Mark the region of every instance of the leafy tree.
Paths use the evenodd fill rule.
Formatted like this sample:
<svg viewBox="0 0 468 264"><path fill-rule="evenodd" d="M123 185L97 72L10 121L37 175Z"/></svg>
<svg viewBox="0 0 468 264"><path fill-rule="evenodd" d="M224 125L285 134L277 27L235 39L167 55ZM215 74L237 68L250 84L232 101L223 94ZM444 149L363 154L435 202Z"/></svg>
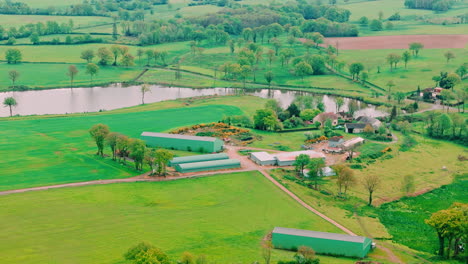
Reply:
<svg viewBox="0 0 468 264"><path fill-rule="evenodd" d="M112 61L112 56L113 56L111 52L105 47L100 47L97 52L97 56L99 57L99 62L97 63L104 66L110 64Z"/></svg>
<svg viewBox="0 0 468 264"><path fill-rule="evenodd" d="M75 77L78 73L79 72L76 66L75 65L71 65L68 67L68 71L67 74L70 78L70 82L71 86L69 87L73 88L73 82Z"/></svg>
<svg viewBox="0 0 468 264"><path fill-rule="evenodd" d="M390 93L393 86L394 88L396 85L393 80L389 80L386 85L388 88L388 92Z"/></svg>
<svg viewBox="0 0 468 264"><path fill-rule="evenodd" d="M274 61L275 55L275 51L270 49L267 52L267 56L269 61L269 65L271 66L273 59Z"/></svg>
<svg viewBox="0 0 468 264"><path fill-rule="evenodd" d="M300 116L303 120L308 121L310 121L314 119L320 112L320 110L316 109L306 109L302 111L301 110Z"/></svg>
<svg viewBox="0 0 468 264"><path fill-rule="evenodd" d="M116 155L117 147L116 149L118 137L122 134L115 132L110 132L105 138L105 143L111 148L112 154L112 159L115 160L116 160Z"/></svg>
<svg viewBox="0 0 468 264"><path fill-rule="evenodd" d="M362 26L367 26L369 23L369 19L365 16L361 17L358 21L358 23Z"/></svg>
<svg viewBox="0 0 468 264"><path fill-rule="evenodd" d="M344 166L344 167L337 171L335 166L335 170L337 174L337 184L339 188L339 193L342 193L342 188L344 188L344 194L346 195L347 190L351 187L355 185L357 181L354 175L354 171L347 166L345 165L341 165Z"/></svg>
<svg viewBox="0 0 468 264"><path fill-rule="evenodd" d="M35 32L31 34L30 39L31 43L34 45L36 45L40 43L39 35Z"/></svg>
<svg viewBox="0 0 468 264"><path fill-rule="evenodd" d="M134 161L136 171L137 170L142 170L144 158L145 156L146 144L143 140L137 139L131 139L129 144L130 156Z"/></svg>
<svg viewBox="0 0 468 264"><path fill-rule="evenodd" d="M406 94L402 92L396 92L394 95L395 100L397 100L398 104L401 104L401 101L405 99L406 98Z"/></svg>
<svg viewBox="0 0 468 264"><path fill-rule="evenodd" d="M246 79L250 74L252 71L252 70L251 66L247 65L243 65L242 67L241 65L241 69L240 74L243 81L243 87L245 90Z"/></svg>
<svg viewBox="0 0 468 264"><path fill-rule="evenodd" d="M135 65L134 61L134 57L129 53L126 53L122 55L121 62L122 65L127 67L129 66L133 66Z"/></svg>
<svg viewBox="0 0 468 264"><path fill-rule="evenodd" d="M80 58L87 61L88 64L92 62L92 61L95 56L94 51L90 49L89 49L82 51Z"/></svg>
<svg viewBox="0 0 468 264"><path fill-rule="evenodd" d="M270 109L274 111L274 113L279 114L282 110L282 108L278 101L275 99L269 99L265 104L265 109Z"/></svg>
<svg viewBox="0 0 468 264"><path fill-rule="evenodd" d="M5 107L9 107L10 114L10 118L12 115L12 107L15 107L17 104L17 102L15 98L11 97L6 97L3 102L3 104Z"/></svg>
<svg viewBox="0 0 468 264"><path fill-rule="evenodd" d="M375 130L372 125L368 124L367 123L363 130L364 133L368 135L371 135L375 133Z"/></svg>
<svg viewBox="0 0 468 264"><path fill-rule="evenodd" d="M370 23L370 29L373 31L382 31L383 29L383 25L381 21L376 19L373 19Z"/></svg>
<svg viewBox="0 0 468 264"><path fill-rule="evenodd" d="M337 111L335 112L339 112L340 108L344 105L344 99L341 97L337 97L335 100L336 105L336 109Z"/></svg>
<svg viewBox="0 0 468 264"><path fill-rule="evenodd" d="M371 206L372 206L373 193L381 186L381 181L380 177L375 174L369 174L363 177L363 185L368 192L369 194L369 200L368 205Z"/></svg>
<svg viewBox="0 0 468 264"><path fill-rule="evenodd" d="M144 104L144 99L145 95L147 92L151 92L151 88L146 84L143 84L140 89L140 91L142 95L142 104Z"/></svg>
<svg viewBox="0 0 468 264"><path fill-rule="evenodd" d="M258 110L257 110L254 116L254 124L255 128L262 130L272 129L273 128L274 129L277 124L272 120L277 120L277 117L273 110L269 109L260 109Z"/></svg>
<svg viewBox="0 0 468 264"><path fill-rule="evenodd" d="M150 66L151 61L154 57L154 52L151 50L149 49L145 51L145 54L147 58L147 62L146 66Z"/></svg>
<svg viewBox="0 0 468 264"><path fill-rule="evenodd" d="M295 166L295 169L298 175L302 177L304 174L304 168L308 165L310 161L310 157L308 155L304 154L299 154L295 159L295 161L293 165Z"/></svg>
<svg viewBox="0 0 468 264"><path fill-rule="evenodd" d="M351 63L349 67L349 71L352 76L352 79L355 80L359 79L360 72L364 69L364 65L361 63Z"/></svg>
<svg viewBox="0 0 468 264"><path fill-rule="evenodd" d="M323 173L322 169L326 166L325 163L324 159L320 158L312 158L314 159L310 159L310 161L307 167L310 170L308 174L309 177L314 180L314 189L318 190L318 182L319 178L323 176Z"/></svg>
<svg viewBox="0 0 468 264"><path fill-rule="evenodd" d="M369 77L368 72L365 71L361 73L361 79L363 84L365 84L365 83Z"/></svg>
<svg viewBox="0 0 468 264"><path fill-rule="evenodd" d="M287 111L291 114L289 115L299 117L300 115L300 110L295 103L292 103L288 106Z"/></svg>
<svg viewBox="0 0 468 264"><path fill-rule="evenodd" d="M444 53L444 57L446 58L447 62L448 64L450 59L454 59L455 58L455 54L451 51L448 51Z"/></svg>
<svg viewBox="0 0 468 264"><path fill-rule="evenodd" d="M88 63L86 67L86 73L89 74L91 79L91 83L93 83L93 77L98 74L99 70L99 66L95 65L97 64L92 63Z"/></svg>
<svg viewBox="0 0 468 264"><path fill-rule="evenodd" d="M420 51L420 50L424 48L424 45L422 43L416 42L412 42L414 43L410 43L409 46L410 51L413 53L413 56L418 57L418 55Z"/></svg>
<svg viewBox="0 0 468 264"><path fill-rule="evenodd" d="M125 159L128 155L129 150L130 140L127 136L123 135L119 135L117 139L117 143L116 146L117 151L116 151L121 161L122 159L124 163L126 163L126 159Z"/></svg>
<svg viewBox="0 0 468 264"><path fill-rule="evenodd" d="M279 49L282 47L282 44L280 40L275 38L272 40L272 44L275 50L275 56L278 56Z"/></svg>
<svg viewBox="0 0 468 264"><path fill-rule="evenodd" d="M18 49L7 49L5 53L5 57L7 61L8 64L16 64L22 60L22 54L20 50Z"/></svg>
<svg viewBox="0 0 468 264"><path fill-rule="evenodd" d="M390 70L392 71L394 67L395 69L397 65L397 63L401 60L401 56L397 54L393 53L392 53L388 55L386 59L387 59L387 61L390 65ZM393 68L392 67L393 65Z"/></svg>
<svg viewBox="0 0 468 264"><path fill-rule="evenodd" d="M181 258L181 260L177 263L184 264L195 264L195 257L189 252L183 252Z"/></svg>
<svg viewBox="0 0 468 264"><path fill-rule="evenodd" d="M461 78L455 73L451 73L441 72L439 78L435 80L439 80L439 86L446 89L452 89L458 84L461 82Z"/></svg>
<svg viewBox="0 0 468 264"><path fill-rule="evenodd" d="M141 58L145 53L146 52L142 49L140 48L138 49L137 50L137 55L139 64L141 64Z"/></svg>
<svg viewBox="0 0 468 264"><path fill-rule="evenodd" d="M315 47L318 48L319 45L324 43L324 39L325 39L323 35L321 33L317 32L313 32L313 33L309 35L310 39L315 43Z"/></svg>
<svg viewBox="0 0 468 264"><path fill-rule="evenodd" d="M388 20L385 24L385 29L388 30L392 30L394 27L393 23L389 21Z"/></svg>
<svg viewBox="0 0 468 264"><path fill-rule="evenodd" d="M309 74L313 73L313 71L312 66L305 62L301 62L297 64L296 63L295 70L296 75L300 76L302 80L303 82L304 80L304 76Z"/></svg>
<svg viewBox="0 0 468 264"><path fill-rule="evenodd" d="M129 249L124 255L126 260L132 260L134 264L169 264L171 263L168 256L161 250L157 248L151 244L147 242L142 242L137 245Z"/></svg>
<svg viewBox="0 0 468 264"><path fill-rule="evenodd" d="M157 169L156 171L159 176L164 176L166 175L167 167L168 162L174 157L173 153L167 150L163 149L160 149L156 150L156 159Z"/></svg>
<svg viewBox="0 0 468 264"><path fill-rule="evenodd" d="M266 81L268 84L268 88L270 88L272 80L274 79L274 75L272 71L268 71L266 72L265 72L264 76Z"/></svg>
<svg viewBox="0 0 468 264"><path fill-rule="evenodd" d="M458 68L457 67L456 74L458 74L462 80L463 78L464 80L466 73L467 75L468 69L468 63L465 63L462 65Z"/></svg>
<svg viewBox="0 0 468 264"><path fill-rule="evenodd" d="M90 135L94 139L97 146L98 150L96 154L99 155L104 156L103 151L104 147L105 139L110 132L109 128L107 125L101 124L95 124L97 125L93 125L89 131Z"/></svg>
<svg viewBox="0 0 468 264"><path fill-rule="evenodd" d="M122 46L116 45L112 45L114 46L111 46L110 50L113 55L114 59L113 65L115 66L117 65L117 61L118 57L122 52Z"/></svg>
<svg viewBox="0 0 468 264"><path fill-rule="evenodd" d="M311 40L307 39L303 42L303 46L305 47L308 54L310 53L310 49L315 46L315 42Z"/></svg>
<svg viewBox="0 0 468 264"><path fill-rule="evenodd" d="M16 42L16 38L12 36L10 37L8 38L10 39L8 39L6 44L9 45L14 45Z"/></svg>
<svg viewBox="0 0 468 264"><path fill-rule="evenodd" d="M405 64L405 69L407 68L407 64L410 59L411 59L411 55L409 51L405 51L404 53L403 51L402 58Z"/></svg>
<svg viewBox="0 0 468 264"><path fill-rule="evenodd" d="M15 87L15 83L18 78L19 78L20 74L19 72L15 70L12 70L8 72L9 79L12 81L12 86Z"/></svg>
<svg viewBox="0 0 468 264"><path fill-rule="evenodd" d="M233 54L235 51L235 41L231 39L232 40L228 40L228 42L227 42L230 49L231 54Z"/></svg>
<svg viewBox="0 0 468 264"><path fill-rule="evenodd" d="M354 115L354 114L358 109L359 111L359 105L357 101L355 100L351 100L348 107L348 112L350 115Z"/></svg>

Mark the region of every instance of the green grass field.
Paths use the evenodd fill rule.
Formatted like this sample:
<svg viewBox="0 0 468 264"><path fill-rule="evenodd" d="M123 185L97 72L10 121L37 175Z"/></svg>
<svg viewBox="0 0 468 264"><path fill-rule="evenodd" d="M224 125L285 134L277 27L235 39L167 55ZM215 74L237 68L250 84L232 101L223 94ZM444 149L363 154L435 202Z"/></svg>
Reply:
<svg viewBox="0 0 468 264"><path fill-rule="evenodd" d="M42 117L21 118L14 120L3 119L0 123L1 129L0 149L1 153L8 153L0 163L2 174L0 178L0 190L14 189L99 179L120 178L132 176L140 173L113 162L109 159L104 159L94 156L96 149L95 145L88 133L88 129L94 124L101 123L108 124L111 130L125 134L131 137L138 137L144 131L151 131L162 132L178 127L192 124L217 121L221 119L223 115L234 115L241 114L241 109L232 106L213 105L187 108L171 109L133 113L86 115L71 117L56 117L52 118Z"/></svg>
<svg viewBox="0 0 468 264"><path fill-rule="evenodd" d="M407 92L416 90L418 85L423 89L434 86L434 82L431 77L438 75L442 71L453 72L461 65L465 62L465 59L468 55L468 49L449 49L455 54L456 58L447 63L444 54L448 49L424 49L420 51L419 57L415 58L411 58L407 65L407 69L404 68L404 62L400 61L397 68L390 72L389 65L386 60L387 55L391 53L402 54L405 50L344 50L340 52L339 58L348 62L360 62L364 64L365 70L369 71L369 81L377 84L386 89L388 81L392 80L397 85L392 88L392 92L400 91ZM376 72L379 65L381 73Z"/></svg>
<svg viewBox="0 0 468 264"><path fill-rule="evenodd" d="M64 0L60 1L52 0L39 0L41 1L35 0L22 0L20 1L27 4L31 7L36 8L46 8L51 6L58 7L62 7L71 5L76 4L81 4L82 2L82 0Z"/></svg>
<svg viewBox="0 0 468 264"><path fill-rule="evenodd" d="M36 63L25 63L14 65L9 65L5 63L0 63L0 71L5 72L5 74L0 75L0 91L5 91L13 84L6 73L11 70L19 71L20 75L15 84L16 85L24 85L33 88L60 87L70 87L70 78L67 76L68 68L71 64ZM79 72L74 81L74 86L90 86L98 84L129 81L135 78L142 71L141 68L131 67L115 67L111 66L101 67L97 75L93 77L93 82L91 82L90 75L86 74L86 64L76 64L77 68Z"/></svg>
<svg viewBox="0 0 468 264"><path fill-rule="evenodd" d="M185 250L197 254L206 254L209 260L219 263L251 263L256 260L262 260L259 244L262 238L276 226L308 229L340 233L340 230L304 209L257 172L211 176L204 178L154 183L129 183L59 189L4 196L0 197L1 205L0 211L2 232L0 239L9 243L0 243L0 253L5 263L105 263L113 264L124 263L122 255L130 247L141 241L148 241L166 251L173 259L177 259ZM323 263L354 263L353 260L320 257ZM292 258L291 254L283 251L273 251L273 260Z"/></svg>
<svg viewBox="0 0 468 264"><path fill-rule="evenodd" d="M57 16L35 15L8 15L0 14L0 21L2 21L2 26L6 28L14 26L15 27L32 23L36 23L40 22L45 23L48 21L54 21L60 24L63 23L68 23L71 19L76 27L95 25L112 22L111 18L106 17L88 16ZM36 2L44 2L42 1L33 1ZM54 2L56 1L50 0Z"/></svg>
<svg viewBox="0 0 468 264"><path fill-rule="evenodd" d="M378 212L380 220L385 224L393 238L393 240L397 242L418 250L435 253L438 248L438 241L436 233L433 229L424 223L424 220L429 218L433 212L449 208L455 202L468 203L468 196L465 194L468 187L467 173L465 176L459 178L453 183L425 194L416 197L404 198L398 201L383 205Z"/></svg>

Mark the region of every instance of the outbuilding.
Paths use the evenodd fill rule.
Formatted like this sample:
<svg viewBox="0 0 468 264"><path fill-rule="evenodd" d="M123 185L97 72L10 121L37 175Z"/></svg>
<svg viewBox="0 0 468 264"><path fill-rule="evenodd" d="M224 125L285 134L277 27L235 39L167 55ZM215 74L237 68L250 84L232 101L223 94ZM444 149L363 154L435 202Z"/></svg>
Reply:
<svg viewBox="0 0 468 264"><path fill-rule="evenodd" d="M279 153L274 155L278 166L292 166L295 162L296 157L302 154L308 155L311 159L316 158L320 158L325 159L325 155L323 153L310 150L305 150L307 151L301 151L289 152Z"/></svg>
<svg viewBox="0 0 468 264"><path fill-rule="evenodd" d="M220 170L225 169L240 168L241 164L239 160L235 159L222 159L224 160L205 161L201 162L187 163L179 164L175 165L175 169L179 172L183 173L196 172L205 171Z"/></svg>
<svg viewBox="0 0 468 264"><path fill-rule="evenodd" d="M353 147L361 145L365 143L365 139L361 137L357 137L350 139L346 141L341 145L343 149L347 150L353 148Z"/></svg>
<svg viewBox="0 0 468 264"><path fill-rule="evenodd" d="M274 156L266 152L251 152L250 155L251 160L255 162L256 164L264 166L267 165L274 165L276 164L276 160Z"/></svg>
<svg viewBox="0 0 468 264"><path fill-rule="evenodd" d="M363 132L365 127L366 127L366 124L362 123L347 123L343 126L345 127L345 132L348 133L361 133Z"/></svg>
<svg viewBox="0 0 468 264"><path fill-rule="evenodd" d="M344 139L343 138L338 136L334 136L334 137L329 138L328 142L328 146L334 148L340 147L338 146L344 142Z"/></svg>
<svg viewBox="0 0 468 264"><path fill-rule="evenodd" d="M316 253L321 254L341 256L364 258L368 253L372 247L372 240L366 237L332 233L295 229L289 228L275 227L272 233L272 243L275 248L290 250L297 250L300 246L305 246L313 249Z"/></svg>
<svg viewBox="0 0 468 264"><path fill-rule="evenodd" d="M145 141L148 146L155 147L159 147L171 149L200 152L217 152L222 150L224 145L223 141L215 137L195 136L174 134L162 133L146 132L141 133L141 138Z"/></svg>
<svg viewBox="0 0 468 264"><path fill-rule="evenodd" d="M229 156L225 153L216 153L216 154L196 155L193 156L179 157L174 158L169 162L169 166L174 166L178 164L189 163L217 160L229 159Z"/></svg>

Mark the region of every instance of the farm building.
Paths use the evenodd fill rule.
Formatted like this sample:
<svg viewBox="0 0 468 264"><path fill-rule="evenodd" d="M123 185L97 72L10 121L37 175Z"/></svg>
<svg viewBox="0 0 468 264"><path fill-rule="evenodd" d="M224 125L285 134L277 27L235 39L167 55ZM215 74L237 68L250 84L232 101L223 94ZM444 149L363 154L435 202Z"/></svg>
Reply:
<svg viewBox="0 0 468 264"><path fill-rule="evenodd" d="M377 119L372 117L365 116L361 116L356 119L356 120L358 123L369 124L375 129L378 129L380 127L381 123L382 122Z"/></svg>
<svg viewBox="0 0 468 264"><path fill-rule="evenodd" d="M276 160L278 166L291 166L294 164L296 157L302 154L308 155L311 158L321 158L325 159L325 155L323 153L310 150L307 150L303 151L287 152L275 154L274 156Z"/></svg>
<svg viewBox="0 0 468 264"><path fill-rule="evenodd" d="M178 164L190 163L207 161L218 160L229 159L229 156L225 153L220 153L216 154L213 154L199 155L182 157L178 157L174 158L169 162L169 166L174 166Z"/></svg>
<svg viewBox="0 0 468 264"><path fill-rule="evenodd" d="M276 165L276 160L274 156L266 152L254 152L250 154L250 159L259 165Z"/></svg>
<svg viewBox="0 0 468 264"><path fill-rule="evenodd" d="M327 112L325 113L321 113L314 117L313 122L320 122L322 127L324 125L326 121L326 120L330 119L331 121L333 126L335 126L339 123L338 122L339 115L336 114L331 112Z"/></svg>
<svg viewBox="0 0 468 264"><path fill-rule="evenodd" d="M334 148L339 147L339 145L341 145L344 141L345 140L341 137L335 136L330 138L329 138L328 142L328 146Z"/></svg>
<svg viewBox="0 0 468 264"><path fill-rule="evenodd" d="M312 248L317 254L326 254L342 256L355 257L364 258L368 253L372 247L372 240L365 237L323 232L287 228L275 227L272 233L272 243L275 248L291 250L296 250L301 246L306 246Z"/></svg>
<svg viewBox="0 0 468 264"><path fill-rule="evenodd" d="M364 139L360 137L356 137L346 141L342 144L342 148L345 149L351 149L353 147L364 144L365 140Z"/></svg>
<svg viewBox="0 0 468 264"><path fill-rule="evenodd" d="M362 123L345 123L344 128L345 126L345 132L348 133L361 133L363 132L365 127L366 127L366 124Z"/></svg>
<svg viewBox="0 0 468 264"><path fill-rule="evenodd" d="M148 146L155 147L160 147L172 149L193 151L202 152L217 152L223 150L223 141L217 138L213 137L192 136L175 134L160 133L148 132L143 132L140 137L145 141Z"/></svg>
<svg viewBox="0 0 468 264"><path fill-rule="evenodd" d="M330 167L328 166L323 168L322 169L322 176L326 177L335 176L336 176L336 175L335 171Z"/></svg>
<svg viewBox="0 0 468 264"><path fill-rule="evenodd" d="M187 163L179 164L175 165L175 169L179 172L183 173L196 172L204 171L219 170L225 169L240 168L241 166L240 161L236 159L224 159L222 160L216 160L199 162Z"/></svg>

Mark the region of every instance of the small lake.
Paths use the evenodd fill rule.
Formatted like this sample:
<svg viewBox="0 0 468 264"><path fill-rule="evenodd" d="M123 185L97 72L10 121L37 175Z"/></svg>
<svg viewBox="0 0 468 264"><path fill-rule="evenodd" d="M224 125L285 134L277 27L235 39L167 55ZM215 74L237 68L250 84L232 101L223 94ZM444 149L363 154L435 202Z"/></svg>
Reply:
<svg viewBox="0 0 468 264"><path fill-rule="evenodd" d="M22 91L6 92L0 93L0 102L3 102L5 97L14 97L19 104L13 108L13 115L33 115L56 114L78 113L103 111L139 105L142 101L141 97L140 86L131 86L125 87L119 84L115 84L107 87L77 88L69 89L70 88L31 91ZM145 94L145 103L151 103L175 99L214 95L232 95L237 94L243 89L231 88L211 88L201 89L170 87L155 85L150 85L151 91ZM297 96L304 95L312 95L311 93L294 91L289 91L270 89L257 89L255 90L245 90L245 94L252 95L264 98L273 98L279 101L281 105L285 108L292 103ZM320 95L313 95L317 101L321 100L325 106L326 112L336 112L336 105L334 96ZM356 112L355 115L365 115L374 117L385 116L387 113L375 109L375 106L363 104L363 108ZM0 107L0 116L3 117L9 116L9 107ZM344 98L344 104L339 111L347 111L350 99Z"/></svg>

